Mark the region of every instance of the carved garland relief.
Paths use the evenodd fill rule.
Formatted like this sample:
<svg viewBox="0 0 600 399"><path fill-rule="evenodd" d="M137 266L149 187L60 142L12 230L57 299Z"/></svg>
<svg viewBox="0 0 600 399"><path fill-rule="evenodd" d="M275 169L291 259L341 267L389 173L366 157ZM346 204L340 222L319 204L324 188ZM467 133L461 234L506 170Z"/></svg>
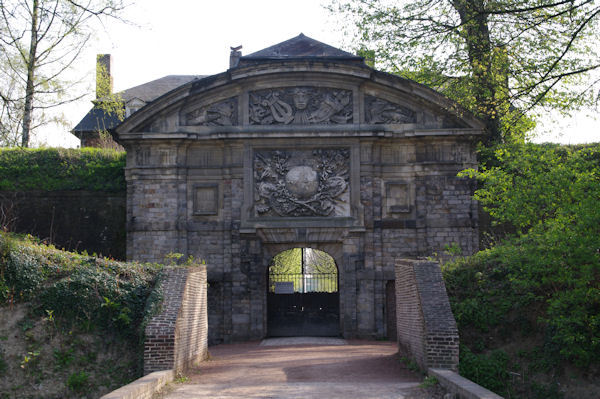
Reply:
<svg viewBox="0 0 600 399"><path fill-rule="evenodd" d="M366 108L365 119L366 123L375 124L391 124L416 123L416 115L414 111L408 108L376 97L365 95L365 110Z"/></svg>
<svg viewBox="0 0 600 399"><path fill-rule="evenodd" d="M353 98L351 90L315 87L289 87L254 91L249 93L249 120L251 125L281 125L294 124L299 125L322 124L349 124L353 122ZM222 101L200 107L184 113L181 117L181 125L186 126L229 126L238 125L238 97L232 97ZM407 107L384 100L373 96L365 95L365 122L372 124L387 124L416 123L416 113Z"/></svg>
<svg viewBox="0 0 600 399"><path fill-rule="evenodd" d="M316 150L299 150L289 151L277 150L256 152L254 156L254 168L255 216L350 216L349 197L349 149L318 149Z"/></svg>
<svg viewBox="0 0 600 399"><path fill-rule="evenodd" d="M305 125L310 124L343 124L352 123L353 112L352 91L339 89L312 87L297 87L293 88L283 88L262 90L249 93L249 110L250 124L254 125L291 124Z"/></svg>
<svg viewBox="0 0 600 399"><path fill-rule="evenodd" d="M185 126L230 126L238 124L238 100L236 96L223 101L199 108L184 114L182 124Z"/></svg>

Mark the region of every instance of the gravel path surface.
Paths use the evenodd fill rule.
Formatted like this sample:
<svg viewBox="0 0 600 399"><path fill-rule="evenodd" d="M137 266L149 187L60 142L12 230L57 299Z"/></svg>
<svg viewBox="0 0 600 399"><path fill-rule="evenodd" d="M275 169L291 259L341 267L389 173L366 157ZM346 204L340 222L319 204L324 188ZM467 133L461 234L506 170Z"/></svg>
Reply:
<svg viewBox="0 0 600 399"><path fill-rule="evenodd" d="M167 399L218 398L222 399L239 398L300 398L347 399L351 398L406 399L421 399L441 397L436 392L418 387L424 377L407 369L398 356L396 344L389 342L313 339L303 337L294 339L265 340L261 342L221 345L210 347L211 358L191 373L187 382L179 384L171 384L167 390L155 397Z"/></svg>

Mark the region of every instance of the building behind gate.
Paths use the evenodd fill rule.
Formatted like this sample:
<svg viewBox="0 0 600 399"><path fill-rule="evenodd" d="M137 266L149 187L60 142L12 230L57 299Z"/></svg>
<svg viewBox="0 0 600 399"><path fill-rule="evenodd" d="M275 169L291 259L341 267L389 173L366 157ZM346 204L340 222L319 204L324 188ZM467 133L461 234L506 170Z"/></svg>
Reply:
<svg viewBox="0 0 600 399"><path fill-rule="evenodd" d="M390 321L390 282L394 280L394 259L424 257L442 253L447 245L459 245L465 255L477 250L477 206L471 197L475 183L456 176L460 170L477 166L474 146L483 131L483 125L451 101L426 86L369 68L363 59L302 35L244 57L233 51L231 68L223 73L189 82L166 94L136 112L115 130L127 151L128 259L144 261L161 261L172 251L206 260L208 266L209 336L212 343L263 338L267 333L268 268L274 255L296 246L321 250L333 257L338 268L339 310L339 332L345 337L386 337Z"/></svg>

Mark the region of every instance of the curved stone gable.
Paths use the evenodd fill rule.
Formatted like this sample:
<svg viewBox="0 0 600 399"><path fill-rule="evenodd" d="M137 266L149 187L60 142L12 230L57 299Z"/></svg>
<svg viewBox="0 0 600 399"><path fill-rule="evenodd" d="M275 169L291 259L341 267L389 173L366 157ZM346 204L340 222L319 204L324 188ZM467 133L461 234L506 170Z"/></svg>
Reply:
<svg viewBox="0 0 600 399"><path fill-rule="evenodd" d="M370 125L380 125L377 131L396 132L443 129L474 129L479 131L484 127L481 123L448 99L432 90L414 82L370 69L366 66L295 62L271 62L260 65L233 69L225 73L193 81L159 98L123 123L116 130L121 140L125 140L131 132L158 133L181 133L190 135L202 133L236 131L231 127L248 127L259 130L263 127L317 126L323 128L333 126L351 128L363 134L373 129Z"/></svg>
<svg viewBox="0 0 600 399"><path fill-rule="evenodd" d="M274 254L293 247L310 247L330 253L339 268L339 329L344 337L385 337L391 313L386 288L394 285L394 260L443 254L445 246L458 244L465 255L477 250L477 206L471 197L474 183L456 176L461 169L476 167L475 144L484 129L482 124L441 95L419 84L371 69L353 58L346 61L323 58L276 60L249 57L241 65L224 73L190 82L160 97L127 119L116 131L127 152L127 238L128 258L142 261L163 261L166 254L176 252L206 260L208 267L209 334L211 343L263 338L267 333L267 270Z"/></svg>

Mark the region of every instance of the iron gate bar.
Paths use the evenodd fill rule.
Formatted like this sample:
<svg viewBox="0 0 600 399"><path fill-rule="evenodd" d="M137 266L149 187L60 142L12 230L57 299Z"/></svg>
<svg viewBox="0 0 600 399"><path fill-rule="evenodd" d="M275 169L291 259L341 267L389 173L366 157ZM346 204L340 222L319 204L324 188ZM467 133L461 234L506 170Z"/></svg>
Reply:
<svg viewBox="0 0 600 399"><path fill-rule="evenodd" d="M293 282L294 286L294 292L300 293L319 292L331 293L338 292L338 273L270 273L269 276L269 292L275 293L275 282Z"/></svg>

